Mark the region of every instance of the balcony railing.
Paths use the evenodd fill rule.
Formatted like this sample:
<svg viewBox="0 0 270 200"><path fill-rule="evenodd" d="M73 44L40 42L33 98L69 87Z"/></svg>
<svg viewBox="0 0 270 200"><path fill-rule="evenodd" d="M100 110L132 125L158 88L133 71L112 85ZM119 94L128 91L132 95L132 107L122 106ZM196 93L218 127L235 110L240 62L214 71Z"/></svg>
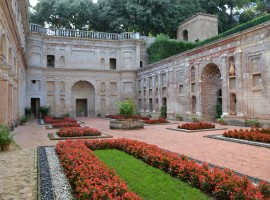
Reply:
<svg viewBox="0 0 270 200"><path fill-rule="evenodd" d="M67 37L86 38L96 39L109 40L125 40L136 39L140 39L140 34L138 33L129 32L119 33L121 34L113 33L98 32L90 31L75 30L69 29L47 28L43 28L42 26L35 24L30 24L30 29L29 27L30 32L39 33L41 33L50 36L58 36Z"/></svg>

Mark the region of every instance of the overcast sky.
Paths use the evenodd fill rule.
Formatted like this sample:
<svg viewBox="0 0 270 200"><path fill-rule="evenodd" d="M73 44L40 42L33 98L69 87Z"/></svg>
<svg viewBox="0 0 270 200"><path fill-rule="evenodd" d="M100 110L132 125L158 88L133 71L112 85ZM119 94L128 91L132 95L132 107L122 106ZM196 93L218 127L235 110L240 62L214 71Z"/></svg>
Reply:
<svg viewBox="0 0 270 200"><path fill-rule="evenodd" d="M29 0L30 4L30 5L35 6L38 0ZM93 0L94 3L98 2L96 1L98 0Z"/></svg>

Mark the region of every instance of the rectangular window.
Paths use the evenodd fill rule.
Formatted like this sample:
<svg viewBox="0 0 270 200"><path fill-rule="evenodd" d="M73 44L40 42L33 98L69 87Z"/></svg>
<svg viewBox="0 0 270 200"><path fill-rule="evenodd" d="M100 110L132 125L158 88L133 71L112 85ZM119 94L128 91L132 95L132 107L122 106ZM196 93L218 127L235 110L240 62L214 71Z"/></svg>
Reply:
<svg viewBox="0 0 270 200"><path fill-rule="evenodd" d="M53 55L47 55L47 67L49 67L54 68L55 66L55 56Z"/></svg>
<svg viewBox="0 0 270 200"><path fill-rule="evenodd" d="M153 102L151 97L149 100L149 111L152 112L153 110Z"/></svg>
<svg viewBox="0 0 270 200"><path fill-rule="evenodd" d="M183 93L183 84L180 84L179 87L179 95L182 95Z"/></svg>
<svg viewBox="0 0 270 200"><path fill-rule="evenodd" d="M110 69L112 70L116 70L116 59L114 58L110 58Z"/></svg>

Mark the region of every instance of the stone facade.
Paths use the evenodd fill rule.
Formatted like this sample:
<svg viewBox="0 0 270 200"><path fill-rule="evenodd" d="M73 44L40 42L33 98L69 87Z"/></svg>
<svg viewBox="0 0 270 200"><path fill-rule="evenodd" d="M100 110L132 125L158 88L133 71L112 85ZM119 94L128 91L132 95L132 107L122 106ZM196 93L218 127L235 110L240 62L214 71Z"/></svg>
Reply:
<svg viewBox="0 0 270 200"><path fill-rule="evenodd" d="M35 25L31 25L31 31L27 38L27 51L26 55L28 68L27 75L26 106L35 107L37 111L40 106L50 106L52 115L62 115L69 112L73 117L81 115L92 116L99 114L116 114L118 110L116 102L122 101L126 99L136 99L135 85L136 75L136 70L146 61L140 57L143 57L144 47L143 40L138 39L138 34L126 36L117 34L98 35L77 37L90 32L83 32L79 33L71 30L63 36L55 33L62 30L55 30L43 29Z"/></svg>
<svg viewBox="0 0 270 200"><path fill-rule="evenodd" d="M0 103L0 124L4 124L10 127L16 126L20 116L24 115L25 97L26 62L24 55L26 50L26 43L25 38L28 32L28 16L27 12L28 6L28 1L26 0L19 1L13 0L1 0L0 3Z"/></svg>
<svg viewBox="0 0 270 200"><path fill-rule="evenodd" d="M223 115L227 120L232 122L243 121L246 119L255 118L269 123L270 117L270 105L269 101L270 97L270 39L269 35L270 25L270 21L241 32L191 50L150 65L137 71L137 91L138 105L141 112L145 114L159 115L159 109L162 104L167 104L169 118L174 118L176 114L180 114L184 116L188 119L195 115L205 120L212 120L215 116L215 107L219 101L222 105L222 111Z"/></svg>
<svg viewBox="0 0 270 200"><path fill-rule="evenodd" d="M153 38L142 37L137 33L127 33L117 34L55 29L45 29L37 25L28 24L27 11L28 1L4 0L0 2L0 103L0 124L15 125L17 121L24 113L24 107L34 107L35 116L39 117L39 106L50 106L52 115L62 115L69 112L72 116L89 116L115 114L119 111L115 103L129 98L137 100L138 109L143 115L150 114L154 117L159 117L161 105L167 105L168 116L171 120L178 114L183 115L185 119L190 120L193 115L206 120L212 120L215 116L215 108L218 103L222 106L222 115L230 122L242 122L246 119L256 118L266 123L270 122L270 68L270 22L265 23L185 52L153 64L147 65L146 47L152 42ZM207 15L197 15L182 24L187 29L203 26L207 27L206 22L217 24L216 20ZM190 29L188 38L193 42L197 39L202 40L217 34L214 29L207 28L209 35L203 33L203 28ZM200 34L192 36L191 32Z"/></svg>
<svg viewBox="0 0 270 200"><path fill-rule="evenodd" d="M184 40L194 42L202 41L204 40L215 36L218 35L218 20L217 16L201 13L199 13L179 24L177 31L177 39L180 40Z"/></svg>

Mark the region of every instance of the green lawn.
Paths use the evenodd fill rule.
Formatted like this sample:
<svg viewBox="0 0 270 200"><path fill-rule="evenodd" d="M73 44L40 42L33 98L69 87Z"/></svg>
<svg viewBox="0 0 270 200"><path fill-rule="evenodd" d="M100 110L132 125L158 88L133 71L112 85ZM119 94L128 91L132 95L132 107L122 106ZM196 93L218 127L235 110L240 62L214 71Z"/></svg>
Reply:
<svg viewBox="0 0 270 200"><path fill-rule="evenodd" d="M144 199L153 200L191 200L212 199L204 194L199 190L190 186L186 183L172 177L161 170L150 166L139 160L121 151L117 150L96 150L95 153L106 165L115 169L118 174L127 184L129 189L133 191L137 194Z"/></svg>

